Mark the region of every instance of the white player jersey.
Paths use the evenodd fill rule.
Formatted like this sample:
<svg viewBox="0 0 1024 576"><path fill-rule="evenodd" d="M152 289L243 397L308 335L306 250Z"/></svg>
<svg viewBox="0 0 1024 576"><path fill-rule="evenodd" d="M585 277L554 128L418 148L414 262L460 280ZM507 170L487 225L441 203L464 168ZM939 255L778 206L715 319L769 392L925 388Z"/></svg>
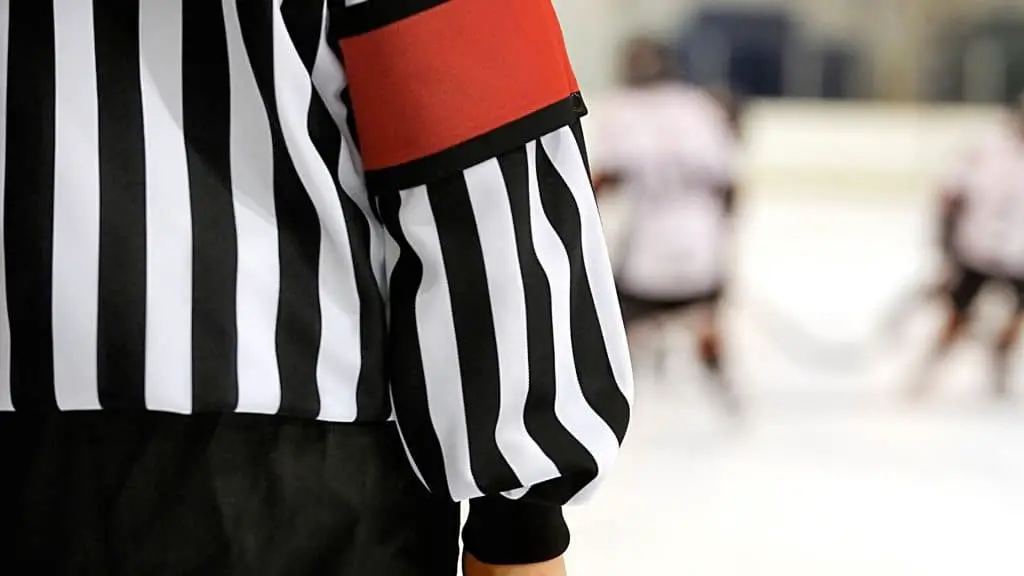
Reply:
<svg viewBox="0 0 1024 576"><path fill-rule="evenodd" d="M955 233L955 248L965 264L982 272L1000 276L1024 278L1024 140L1009 126L1002 126L986 136L966 156L950 176L946 185L964 194L964 209Z"/></svg>
<svg viewBox="0 0 1024 576"><path fill-rule="evenodd" d="M713 289L722 279L726 245L724 199L720 191L733 177L734 139L724 110L704 91L681 84L665 84L654 87L626 91L613 98L602 115L596 118L597 144L592 157L597 171L615 173L623 177L623 191L629 195L631 215L620 254L623 258L618 280L622 289L636 296L658 299L686 298Z"/></svg>

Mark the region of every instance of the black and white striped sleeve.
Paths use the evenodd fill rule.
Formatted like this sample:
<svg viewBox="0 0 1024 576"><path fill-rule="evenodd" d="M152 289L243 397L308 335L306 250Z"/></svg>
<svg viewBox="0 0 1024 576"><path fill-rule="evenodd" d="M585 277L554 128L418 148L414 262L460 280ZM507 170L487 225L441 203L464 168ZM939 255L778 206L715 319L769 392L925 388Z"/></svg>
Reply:
<svg viewBox="0 0 1024 576"><path fill-rule="evenodd" d="M467 549L483 561L500 564L545 560L563 552L568 536L559 506L587 499L609 471L625 435L630 414L633 384L627 346L578 119L585 112L550 0L520 0L504 3L475 0L364 0L333 3L332 24L346 68L367 186L388 234L386 300L389 317L389 377L398 426L415 471L433 493L472 503L464 537Z"/></svg>
<svg viewBox="0 0 1024 576"><path fill-rule="evenodd" d="M632 396L632 369L591 180L578 117L585 112L550 0L497 3L468 0L367 0L332 3L332 27L345 63L368 187L391 239L388 249L389 370L397 421L417 472L432 491L461 501L485 496L555 505L587 499L611 465L627 430Z"/></svg>
<svg viewBox="0 0 1024 576"><path fill-rule="evenodd" d="M588 173L579 125L575 123L438 181L380 198L381 216L395 243L388 249L392 384L398 421L412 460L423 481L434 491L458 500L494 495L559 504L587 498L614 461L626 431L632 395L631 369L608 257Z"/></svg>

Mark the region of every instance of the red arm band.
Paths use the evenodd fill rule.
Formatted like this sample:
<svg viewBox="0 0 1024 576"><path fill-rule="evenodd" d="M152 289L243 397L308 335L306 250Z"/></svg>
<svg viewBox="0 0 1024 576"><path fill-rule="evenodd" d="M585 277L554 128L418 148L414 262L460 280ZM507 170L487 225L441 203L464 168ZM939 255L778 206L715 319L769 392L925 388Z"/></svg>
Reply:
<svg viewBox="0 0 1024 576"><path fill-rule="evenodd" d="M367 172L391 169L441 153L564 101L579 90L568 60L559 24L550 0L450 0L429 9L365 33L341 39L340 44L350 84L353 108Z"/></svg>

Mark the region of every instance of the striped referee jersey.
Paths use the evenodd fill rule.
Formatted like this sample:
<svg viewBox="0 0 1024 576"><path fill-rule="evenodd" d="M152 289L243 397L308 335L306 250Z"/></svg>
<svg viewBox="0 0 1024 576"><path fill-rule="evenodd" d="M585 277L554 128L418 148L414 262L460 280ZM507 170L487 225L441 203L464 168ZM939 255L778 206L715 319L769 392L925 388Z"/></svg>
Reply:
<svg viewBox="0 0 1024 576"><path fill-rule="evenodd" d="M0 411L37 412L98 410L260 414L338 422L396 421L416 473L432 491L459 500L492 494L558 503L587 497L611 464L627 430L632 394L631 368L578 120L584 111L549 0L14 0L4 0L0 13Z"/></svg>

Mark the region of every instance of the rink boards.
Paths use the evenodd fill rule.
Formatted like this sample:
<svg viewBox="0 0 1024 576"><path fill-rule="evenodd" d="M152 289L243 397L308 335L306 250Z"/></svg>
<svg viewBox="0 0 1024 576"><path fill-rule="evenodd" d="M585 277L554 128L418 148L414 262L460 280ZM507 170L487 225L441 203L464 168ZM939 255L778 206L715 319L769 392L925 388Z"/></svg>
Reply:
<svg viewBox="0 0 1024 576"><path fill-rule="evenodd" d="M788 195L797 194L818 196L832 194L885 198L931 193L942 175L942 171L970 139L991 124L1002 113L998 108L983 106L872 103L868 102L756 101L749 104L743 123L745 138L740 165L744 194ZM601 96L588 96L592 118L601 115L602 100ZM592 141L598 136L591 131L588 136Z"/></svg>

